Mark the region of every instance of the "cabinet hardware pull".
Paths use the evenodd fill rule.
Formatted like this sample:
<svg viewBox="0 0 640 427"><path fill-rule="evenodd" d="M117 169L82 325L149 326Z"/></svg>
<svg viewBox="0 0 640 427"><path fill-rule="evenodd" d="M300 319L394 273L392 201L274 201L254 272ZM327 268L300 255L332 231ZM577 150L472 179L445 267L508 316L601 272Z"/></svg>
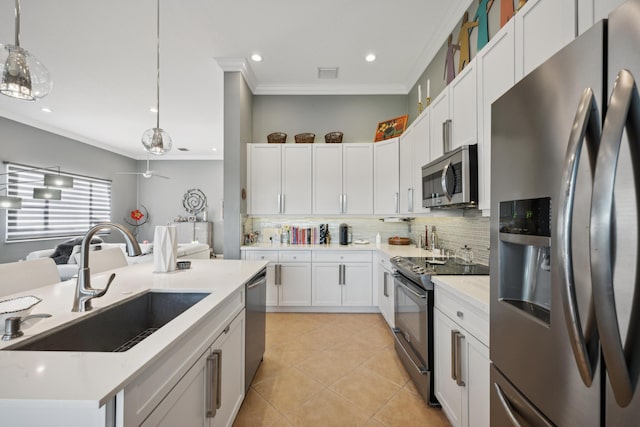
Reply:
<svg viewBox="0 0 640 427"><path fill-rule="evenodd" d="M205 398L206 400L206 417L211 418L215 417L217 408L217 396L214 396L214 387L217 392L215 385L217 381L218 363L219 363L218 354L214 353L208 356L206 360L206 370L205 375L208 380L206 383L206 394Z"/></svg>
<svg viewBox="0 0 640 427"><path fill-rule="evenodd" d="M457 311L456 313L457 317L462 319L464 317L464 313L461 311Z"/></svg>
<svg viewBox="0 0 640 427"><path fill-rule="evenodd" d="M223 331L224 334L227 334L228 333L230 329L230 325L228 325Z"/></svg>
<svg viewBox="0 0 640 427"><path fill-rule="evenodd" d="M451 374L451 378L457 382L457 369L456 371L457 366L456 362L457 358L456 350L457 352L456 337L459 332L455 330L451 330L451 368L450 370Z"/></svg>
<svg viewBox="0 0 640 427"><path fill-rule="evenodd" d="M464 387L465 383L462 379L462 358L461 351L462 345L462 341L466 337L459 332L457 332L456 337L456 384L459 386Z"/></svg>
<svg viewBox="0 0 640 427"><path fill-rule="evenodd" d="M221 406L221 388L222 382L221 378L222 366L222 350L214 350L212 353L217 356L217 361L216 384L216 409L219 409Z"/></svg>
<svg viewBox="0 0 640 427"><path fill-rule="evenodd" d="M283 195L279 194L277 196L278 209L278 213L282 213L282 196Z"/></svg>

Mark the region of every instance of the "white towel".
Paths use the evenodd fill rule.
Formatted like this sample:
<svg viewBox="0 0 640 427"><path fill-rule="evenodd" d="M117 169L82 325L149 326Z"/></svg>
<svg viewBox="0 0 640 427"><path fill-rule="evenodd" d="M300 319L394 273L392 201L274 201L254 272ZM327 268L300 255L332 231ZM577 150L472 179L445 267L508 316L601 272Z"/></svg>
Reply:
<svg viewBox="0 0 640 427"><path fill-rule="evenodd" d="M176 270L177 252L177 232L175 226L156 226L154 234L153 250L154 256L154 272L170 272Z"/></svg>

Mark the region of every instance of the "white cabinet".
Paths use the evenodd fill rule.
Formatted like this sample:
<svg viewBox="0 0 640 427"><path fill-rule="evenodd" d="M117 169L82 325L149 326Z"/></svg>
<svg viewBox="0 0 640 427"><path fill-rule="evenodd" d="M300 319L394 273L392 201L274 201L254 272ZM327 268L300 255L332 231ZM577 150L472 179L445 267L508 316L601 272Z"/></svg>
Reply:
<svg viewBox="0 0 640 427"><path fill-rule="evenodd" d="M581 34L588 29L595 23L608 17L608 14L624 2L626 0L578 0L578 33Z"/></svg>
<svg viewBox="0 0 640 427"><path fill-rule="evenodd" d="M400 212L406 214L425 213L430 211L426 208L422 208L422 182L421 167L430 161L430 146L429 142L430 136L430 109L427 109L417 118L405 134L400 137Z"/></svg>
<svg viewBox="0 0 640 427"><path fill-rule="evenodd" d="M445 291L436 284L435 293L434 327L435 367L435 392L444 412L454 427L488 427L490 419L489 414L490 364L488 342L488 330L489 326L488 313L481 311L467 302Z"/></svg>
<svg viewBox="0 0 640 427"><path fill-rule="evenodd" d="M473 144L477 143L477 100L476 61L472 60L465 68L436 98L431 105L430 140L430 158L433 160L443 155L446 147L451 150L460 146Z"/></svg>
<svg viewBox="0 0 640 427"><path fill-rule="evenodd" d="M377 281L378 299L378 304L380 311L390 328L395 328L394 315L394 286L393 279L389 257L381 253L377 253L374 259L374 267Z"/></svg>
<svg viewBox="0 0 640 427"><path fill-rule="evenodd" d="M455 79L451 83L449 87L449 92L450 100L449 105L451 124L451 149L464 145L468 145L477 143L477 88L476 73L477 61L472 60Z"/></svg>
<svg viewBox="0 0 640 427"><path fill-rule="evenodd" d="M397 214L400 212L399 205L399 138L393 138L388 140L382 141L374 144L374 214L378 215Z"/></svg>
<svg viewBox="0 0 640 427"><path fill-rule="evenodd" d="M478 175L479 209L487 211L490 209L491 162L491 104L515 84L515 67L514 63L515 49L515 30L514 22L512 18L479 53L475 59L478 69Z"/></svg>
<svg viewBox="0 0 640 427"><path fill-rule="evenodd" d="M322 144L313 146L313 214L364 214L369 215L373 213L373 144L367 143L353 143L349 144Z"/></svg>
<svg viewBox="0 0 640 427"><path fill-rule="evenodd" d="M576 34L576 0L529 0L525 6L515 15L516 40L515 57L515 65L516 79L518 80L526 75L575 38Z"/></svg>
<svg viewBox="0 0 640 427"><path fill-rule="evenodd" d="M244 395L244 325L245 313L243 310L223 331L222 333L195 363L142 424L144 426L207 426L214 427L231 425L242 403Z"/></svg>
<svg viewBox="0 0 640 427"><path fill-rule="evenodd" d="M314 251L312 267L312 306L373 306L372 285L371 251L343 252Z"/></svg>
<svg viewBox="0 0 640 427"><path fill-rule="evenodd" d="M312 209L311 197L312 185L312 146L304 144L299 145L293 144L249 144L248 151L248 183L249 191L248 212L255 215L266 214L310 214Z"/></svg>
<svg viewBox="0 0 640 427"><path fill-rule="evenodd" d="M444 155L444 149L446 129L449 119L449 96L448 85L433 101L430 107L430 137L429 141L430 147L430 160L433 160Z"/></svg>

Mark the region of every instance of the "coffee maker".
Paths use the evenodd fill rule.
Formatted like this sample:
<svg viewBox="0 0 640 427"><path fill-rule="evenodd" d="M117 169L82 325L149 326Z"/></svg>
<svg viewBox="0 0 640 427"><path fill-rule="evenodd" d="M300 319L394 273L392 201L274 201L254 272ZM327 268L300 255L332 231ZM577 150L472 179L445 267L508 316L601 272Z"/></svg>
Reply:
<svg viewBox="0 0 640 427"><path fill-rule="evenodd" d="M349 228L347 224L343 223L339 225L339 244L342 245L348 245L349 241L348 236Z"/></svg>

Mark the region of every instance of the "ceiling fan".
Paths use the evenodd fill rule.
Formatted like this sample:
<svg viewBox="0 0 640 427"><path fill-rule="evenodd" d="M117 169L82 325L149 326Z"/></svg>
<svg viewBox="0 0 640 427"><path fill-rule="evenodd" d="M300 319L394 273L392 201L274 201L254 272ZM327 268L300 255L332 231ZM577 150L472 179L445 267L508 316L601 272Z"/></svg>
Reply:
<svg viewBox="0 0 640 427"><path fill-rule="evenodd" d="M170 179L170 177L158 174L157 171L151 170L150 171L149 158L147 158L146 169L144 172L118 172L118 174L129 174L140 175L145 178L160 177L158 178Z"/></svg>

